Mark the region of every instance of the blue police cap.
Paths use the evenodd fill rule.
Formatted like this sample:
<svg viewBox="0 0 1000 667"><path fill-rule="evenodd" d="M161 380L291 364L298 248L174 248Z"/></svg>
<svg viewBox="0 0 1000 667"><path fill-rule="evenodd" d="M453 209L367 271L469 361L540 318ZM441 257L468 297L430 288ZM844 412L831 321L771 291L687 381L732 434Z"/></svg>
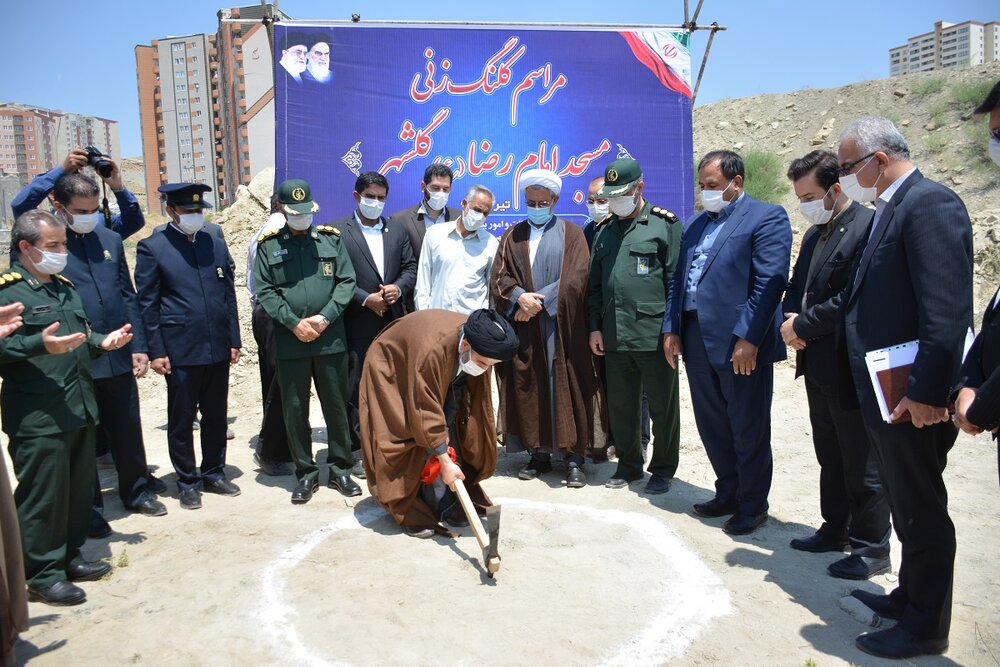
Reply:
<svg viewBox="0 0 1000 667"><path fill-rule="evenodd" d="M205 201L204 194L213 190L208 185L197 183L168 183L160 186L158 190L164 197L168 205L184 208L210 208L211 204Z"/></svg>

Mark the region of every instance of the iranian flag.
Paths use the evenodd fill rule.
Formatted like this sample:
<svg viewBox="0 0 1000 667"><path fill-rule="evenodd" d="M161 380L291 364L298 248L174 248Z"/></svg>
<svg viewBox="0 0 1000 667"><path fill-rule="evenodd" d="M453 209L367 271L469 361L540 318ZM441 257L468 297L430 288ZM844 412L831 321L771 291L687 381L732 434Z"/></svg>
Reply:
<svg viewBox="0 0 1000 667"><path fill-rule="evenodd" d="M663 30L643 30L645 31L621 32L621 36L626 40L636 58L652 71L665 87L691 98L691 66L689 46L689 32L674 32Z"/></svg>

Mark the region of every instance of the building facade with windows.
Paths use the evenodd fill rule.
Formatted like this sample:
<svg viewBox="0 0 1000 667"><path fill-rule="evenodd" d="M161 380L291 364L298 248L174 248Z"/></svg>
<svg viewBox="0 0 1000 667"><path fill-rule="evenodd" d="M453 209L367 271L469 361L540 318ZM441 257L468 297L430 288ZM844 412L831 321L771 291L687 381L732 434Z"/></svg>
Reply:
<svg viewBox="0 0 1000 667"><path fill-rule="evenodd" d="M889 50L890 76L898 76L910 73L952 69L1000 61L1000 21L988 22L968 21L956 24L937 20L933 31L909 38L906 44Z"/></svg>

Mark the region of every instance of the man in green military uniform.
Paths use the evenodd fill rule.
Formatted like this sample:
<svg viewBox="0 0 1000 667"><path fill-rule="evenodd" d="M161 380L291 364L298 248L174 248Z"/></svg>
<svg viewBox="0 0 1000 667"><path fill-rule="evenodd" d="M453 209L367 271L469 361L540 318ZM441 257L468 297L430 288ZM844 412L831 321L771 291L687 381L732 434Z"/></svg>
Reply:
<svg viewBox="0 0 1000 667"><path fill-rule="evenodd" d="M58 274L67 262L66 225L46 211L32 210L17 217L11 233L11 243L20 255L9 271L0 275L0 306L23 303L23 326L8 337L0 349L0 376L3 380L0 403L3 430L10 438L9 449L18 483L15 495L29 599L56 605L70 605L85 602L85 592L70 581L96 580L111 570L107 563L86 561L79 551L87 537L96 466L94 453L98 412L90 365L90 354L120 348L132 339L129 323L106 336L91 332L82 302L69 280Z"/></svg>
<svg viewBox="0 0 1000 667"><path fill-rule="evenodd" d="M312 226L312 216L319 211L306 181L296 179L282 182L277 194L287 224L259 237L254 273L258 302L275 322L276 377L279 384L289 446L299 482L292 494L292 504L305 504L318 487L318 465L313 461L309 417L310 386L314 380L327 428L328 440L327 461L330 475L328 485L346 496L361 495L361 489L351 477L352 460L346 404L347 394L347 348L342 314L353 295L356 282L354 269L337 228L325 225Z"/></svg>
<svg viewBox="0 0 1000 667"><path fill-rule="evenodd" d="M606 359L608 411L618 459L617 471L606 483L607 488L622 488L643 477L643 457L640 442L641 401L644 390L649 399L654 445L648 468L651 474L645 494L666 493L678 466L680 429L679 422L678 374L667 363L662 351L661 330L667 297L679 253L682 228L680 221L669 211L652 205L644 199L641 168L634 159L618 159L608 166L599 196L608 198L611 216L598 230L594 240L589 279L587 305L591 351Z"/></svg>

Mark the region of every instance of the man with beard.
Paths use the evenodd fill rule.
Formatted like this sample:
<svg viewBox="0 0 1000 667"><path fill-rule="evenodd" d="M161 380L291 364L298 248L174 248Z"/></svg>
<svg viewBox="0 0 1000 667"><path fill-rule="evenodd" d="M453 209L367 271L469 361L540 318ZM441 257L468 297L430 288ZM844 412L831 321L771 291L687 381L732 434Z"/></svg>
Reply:
<svg viewBox="0 0 1000 667"><path fill-rule="evenodd" d="M330 55L329 38L324 34L311 34L309 41L312 45L309 49L306 62L306 68L301 77L305 83L324 84L329 83L332 77L330 70Z"/></svg>
<svg viewBox="0 0 1000 667"><path fill-rule="evenodd" d="M498 366L501 422L505 433L504 442L508 452L530 451L530 460L517 475L527 481L551 470L553 458L567 461L566 484L571 489L585 486L584 457L592 443L594 372L586 318L585 301L589 272L586 239L581 228L552 214L562 186L561 178L552 170L534 169L523 172L519 182L524 192L528 218L508 229L501 239L490 280L491 296L498 310L511 320L522 345L517 357Z"/></svg>

